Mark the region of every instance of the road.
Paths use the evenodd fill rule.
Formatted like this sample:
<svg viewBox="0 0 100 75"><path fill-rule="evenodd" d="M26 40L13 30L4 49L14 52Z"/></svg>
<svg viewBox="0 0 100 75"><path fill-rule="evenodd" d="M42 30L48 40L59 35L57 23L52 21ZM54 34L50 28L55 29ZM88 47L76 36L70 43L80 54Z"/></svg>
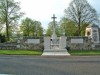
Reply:
<svg viewBox="0 0 100 75"><path fill-rule="evenodd" d="M57 57L51 56L53 57L43 56L24 56L8 55L0 55L0 75L3 74L19 75L99 75L100 73L100 56L73 56L61 57Z"/></svg>

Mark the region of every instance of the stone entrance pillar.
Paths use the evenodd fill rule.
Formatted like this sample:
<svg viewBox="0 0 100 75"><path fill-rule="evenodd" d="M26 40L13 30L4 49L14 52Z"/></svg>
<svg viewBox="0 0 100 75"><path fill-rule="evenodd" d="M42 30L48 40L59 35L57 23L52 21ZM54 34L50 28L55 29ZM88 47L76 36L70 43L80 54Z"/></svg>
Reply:
<svg viewBox="0 0 100 75"><path fill-rule="evenodd" d="M61 36L60 38L60 42L59 46L61 47L58 48L62 49L66 49L66 44L67 46L66 41L67 38L65 36Z"/></svg>
<svg viewBox="0 0 100 75"><path fill-rule="evenodd" d="M52 38L48 37L44 37L44 49L50 49L50 39Z"/></svg>

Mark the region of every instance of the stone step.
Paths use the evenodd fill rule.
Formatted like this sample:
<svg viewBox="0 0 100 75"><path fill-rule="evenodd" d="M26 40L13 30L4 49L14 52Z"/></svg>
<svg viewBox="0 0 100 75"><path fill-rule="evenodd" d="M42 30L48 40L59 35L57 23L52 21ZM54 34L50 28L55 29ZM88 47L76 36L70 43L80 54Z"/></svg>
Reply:
<svg viewBox="0 0 100 75"><path fill-rule="evenodd" d="M70 55L67 51L66 49L61 49L57 50L59 49L55 50L51 49L46 49L45 51L44 49L42 56L69 56Z"/></svg>
<svg viewBox="0 0 100 75"><path fill-rule="evenodd" d="M67 50L65 49L47 49L43 51L47 52L67 52Z"/></svg>
<svg viewBox="0 0 100 75"><path fill-rule="evenodd" d="M70 56L70 54L69 53L57 52L45 52L41 55L44 56Z"/></svg>

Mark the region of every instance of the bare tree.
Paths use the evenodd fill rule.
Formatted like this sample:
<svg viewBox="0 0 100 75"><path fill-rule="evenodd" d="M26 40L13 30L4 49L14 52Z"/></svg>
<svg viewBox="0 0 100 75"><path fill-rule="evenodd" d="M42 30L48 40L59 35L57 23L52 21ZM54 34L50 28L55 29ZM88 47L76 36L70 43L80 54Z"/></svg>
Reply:
<svg viewBox="0 0 100 75"><path fill-rule="evenodd" d="M91 23L95 24L98 20L97 14L95 9L93 8L92 7L87 1L88 0L73 0L70 4L68 8L66 9L65 10L65 17L75 22L78 27L78 35L80 35L80 29L82 28L80 28L83 23Z"/></svg>

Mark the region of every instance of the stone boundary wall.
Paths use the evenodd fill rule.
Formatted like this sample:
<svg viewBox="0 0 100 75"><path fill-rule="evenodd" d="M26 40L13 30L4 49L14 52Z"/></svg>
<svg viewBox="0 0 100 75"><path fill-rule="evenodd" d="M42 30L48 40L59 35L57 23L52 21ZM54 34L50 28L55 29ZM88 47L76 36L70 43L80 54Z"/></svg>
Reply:
<svg viewBox="0 0 100 75"><path fill-rule="evenodd" d="M6 50L4 49L8 50L6 49L10 50L8 49L13 50L17 49L22 50L44 50L44 38L42 37L24 37L20 39L16 39L16 41L14 42L0 43L0 50ZM100 44L95 44L95 47L92 46L94 45L93 42L90 41L92 40L87 37L79 36L68 36L66 40L66 44L67 42L66 47L70 48L70 50L99 50L100 48ZM28 39L32 40L30 39L34 39L38 40L34 42L36 43L32 42L34 43L30 43L29 44Z"/></svg>
<svg viewBox="0 0 100 75"><path fill-rule="evenodd" d="M23 39L19 39L19 43L17 40L17 46L20 46L16 48L18 48L18 49L31 50L43 50L44 48L44 46L43 41L44 43L43 37L24 37ZM36 40L34 39L39 40L39 43L36 43L35 40L32 44L31 41L29 44L28 39L33 40L33 39ZM35 42L35 43L34 44L34 42Z"/></svg>
<svg viewBox="0 0 100 75"><path fill-rule="evenodd" d="M88 50L92 49L92 45L91 47L92 43L90 38L89 40L88 37L74 36L69 36L69 38L68 36L66 41L67 43L67 47L71 48L69 49L72 50ZM75 40L77 41L74 41ZM73 41L73 42L72 43L72 41Z"/></svg>
<svg viewBox="0 0 100 75"><path fill-rule="evenodd" d="M100 50L100 43L96 44L95 43L93 49L96 50Z"/></svg>
<svg viewBox="0 0 100 75"><path fill-rule="evenodd" d="M9 42L5 43L0 43L0 50L12 50L17 49L16 44L17 46L16 42Z"/></svg>

